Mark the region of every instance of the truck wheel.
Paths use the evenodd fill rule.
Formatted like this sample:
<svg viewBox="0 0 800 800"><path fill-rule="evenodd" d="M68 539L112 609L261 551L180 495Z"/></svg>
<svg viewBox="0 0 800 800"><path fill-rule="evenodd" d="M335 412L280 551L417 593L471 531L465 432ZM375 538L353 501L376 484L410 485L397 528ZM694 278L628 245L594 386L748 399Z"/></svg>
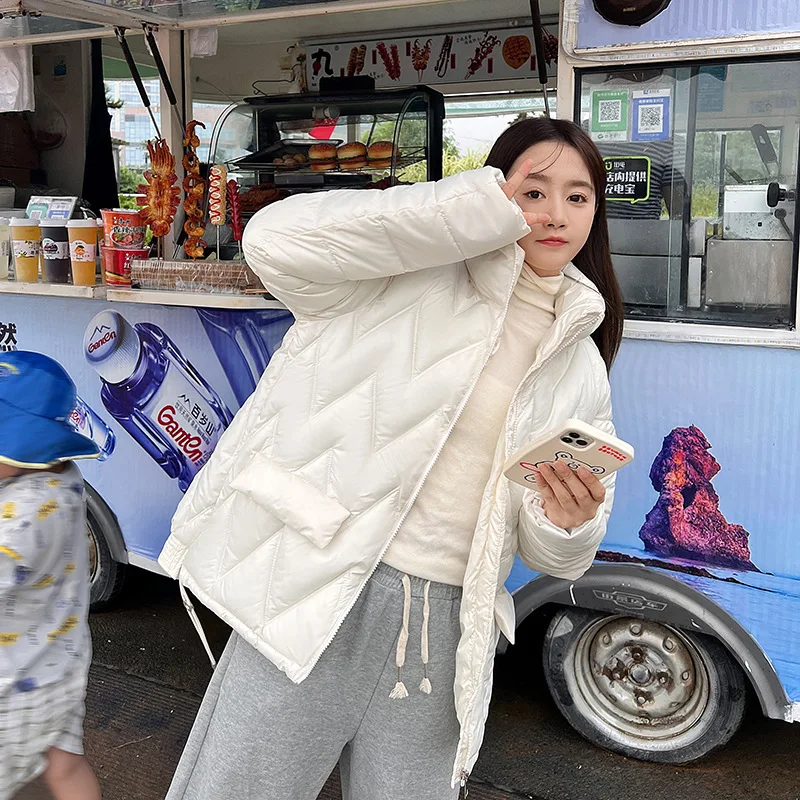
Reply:
<svg viewBox="0 0 800 800"><path fill-rule="evenodd" d="M118 562L112 558L111 552L102 527L90 508L87 513L87 529L90 584L90 611L98 611L109 606L121 592L125 578L126 564Z"/></svg>
<svg viewBox="0 0 800 800"><path fill-rule="evenodd" d="M650 620L606 615L582 609L564 609L555 614L545 636L543 651L546 679L555 704L574 729L597 746L640 760L674 764L687 763L703 757L726 743L742 724L746 702L745 675L717 639L683 631Z"/></svg>

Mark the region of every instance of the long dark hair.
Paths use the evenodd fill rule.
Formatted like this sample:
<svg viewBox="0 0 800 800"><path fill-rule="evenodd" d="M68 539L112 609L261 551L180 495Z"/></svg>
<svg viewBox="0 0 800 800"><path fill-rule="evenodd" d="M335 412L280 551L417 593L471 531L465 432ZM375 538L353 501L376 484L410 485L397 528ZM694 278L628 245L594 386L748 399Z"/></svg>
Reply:
<svg viewBox="0 0 800 800"><path fill-rule="evenodd" d="M551 142L571 147L581 155L591 176L597 203L593 224L586 243L573 260L575 266L597 286L605 301L606 308L604 321L592 336L609 371L619 348L623 332L624 313L622 297L611 259L605 202L606 171L602 156L588 135L577 124L566 120L543 118L528 118L513 124L495 142L486 160L486 165L498 168L507 176L520 155L529 148L542 142Z"/></svg>

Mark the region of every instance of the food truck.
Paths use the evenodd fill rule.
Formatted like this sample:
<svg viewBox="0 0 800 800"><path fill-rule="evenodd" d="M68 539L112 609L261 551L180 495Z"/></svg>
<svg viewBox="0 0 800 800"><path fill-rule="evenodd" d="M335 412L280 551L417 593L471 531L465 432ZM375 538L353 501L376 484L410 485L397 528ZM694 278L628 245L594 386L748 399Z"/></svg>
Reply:
<svg viewBox="0 0 800 800"><path fill-rule="evenodd" d="M36 132L61 142L32 156L20 143L0 172L18 185L6 216L23 216L34 197L80 196L92 163L90 81L106 80L121 63L126 105L111 114L143 118L140 141L156 139L155 123L182 173L186 124L198 119L196 152L203 165L225 167L244 226L252 212L295 193L345 187L376 190L480 166L491 141L519 116L549 113L577 121L589 132L606 160L608 213L613 258L627 308L624 340L611 377L618 434L636 448L636 461L619 473L614 514L594 566L577 582L553 579L516 564L507 584L515 600L518 627L533 615L547 625L541 652L550 692L565 718L589 741L632 757L666 763L690 762L725 744L741 725L748 700L773 720L800 721L800 545L794 532L800 515L800 457L795 442L798 229L795 214L800 116L800 10L789 0L757 5L746 0L543 0L538 5L508 0L331 0L327 2L184 2L105 4L88 0L40 0L0 31L0 53L30 49ZM128 565L154 570L177 502L256 383L292 320L287 310L264 293L241 259L233 218L215 226L207 189L199 216L181 212L159 246L160 259L137 259L131 267L131 286L0 282L0 347L41 350L65 365L81 394L73 423L101 446L103 461L83 465L90 501L89 531L95 608L114 600ZM204 232L202 259L188 256L180 230L193 219ZM144 104L131 79L131 65L153 97ZM92 214L76 199L69 214ZM38 204L44 217L64 204ZM131 58L118 48L121 32Z"/></svg>

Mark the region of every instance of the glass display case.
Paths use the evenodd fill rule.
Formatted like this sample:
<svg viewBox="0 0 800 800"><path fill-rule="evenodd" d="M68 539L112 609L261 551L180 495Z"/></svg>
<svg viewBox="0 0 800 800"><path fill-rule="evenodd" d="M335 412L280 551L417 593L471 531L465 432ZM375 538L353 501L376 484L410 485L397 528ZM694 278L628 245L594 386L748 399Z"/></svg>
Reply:
<svg viewBox="0 0 800 800"><path fill-rule="evenodd" d="M245 223L256 211L293 194L338 189L382 189L401 183L440 179L442 175L444 97L426 86L397 90L311 95L255 95L229 107L217 121L211 138L209 164L224 164L230 177L238 182ZM219 256L224 259L235 257L236 244L222 241Z"/></svg>

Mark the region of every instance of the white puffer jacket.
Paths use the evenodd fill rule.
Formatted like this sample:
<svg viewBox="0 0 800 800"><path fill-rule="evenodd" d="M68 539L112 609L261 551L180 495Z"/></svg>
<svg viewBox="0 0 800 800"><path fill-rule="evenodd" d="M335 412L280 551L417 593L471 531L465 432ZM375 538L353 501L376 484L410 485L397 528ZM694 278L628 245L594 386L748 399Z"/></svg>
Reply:
<svg viewBox="0 0 800 800"><path fill-rule="evenodd" d="M436 182L387 190L320 193L291 198L259 212L246 228L244 246L248 262L273 294L297 316L254 393L243 406L179 506L159 564L297 683L307 677L336 633L399 528L456 421L500 335L510 296L522 267L522 249L515 243L529 231L519 208L502 194L502 173L486 168ZM571 282L558 301L556 320L512 402L484 496L465 579L455 695L461 731L453 784L469 774L481 745L491 691L493 658L500 631L514 640L514 604L504 585L516 553L533 569L574 581L588 568L603 537L613 494L613 479L606 479L607 500L594 519L569 533L548 522L533 493L508 483L501 470L508 453L567 418L578 418L612 432L609 386L603 361L589 334L601 323L605 303L595 287L571 264L565 271Z"/></svg>

